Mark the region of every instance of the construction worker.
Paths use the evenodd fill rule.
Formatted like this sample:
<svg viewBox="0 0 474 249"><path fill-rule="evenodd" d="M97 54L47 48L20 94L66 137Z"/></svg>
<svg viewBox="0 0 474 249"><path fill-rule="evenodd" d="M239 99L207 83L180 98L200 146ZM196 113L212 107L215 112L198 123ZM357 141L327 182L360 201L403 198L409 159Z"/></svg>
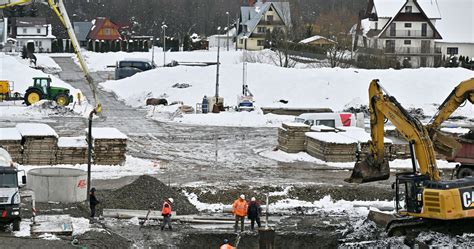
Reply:
<svg viewBox="0 0 474 249"><path fill-rule="evenodd" d="M236 233L238 229L238 224L240 220L241 226L241 232L243 232L244 228L244 223L245 217L247 214L247 210L248 208L247 203L245 199L245 195L243 194L242 193L238 199L234 201L233 206L233 213L235 216L235 224L234 229Z"/></svg>
<svg viewBox="0 0 474 249"><path fill-rule="evenodd" d="M252 197L250 202L248 206L248 212L247 210L248 216L248 217L251 221L251 230L254 230L254 227L255 221L260 229L261 225L260 218L262 210L259 203L257 202L255 197Z"/></svg>
<svg viewBox="0 0 474 249"><path fill-rule="evenodd" d="M228 239L224 239L223 244L224 245L221 245L220 249L235 249L235 247L231 246L230 243Z"/></svg>
<svg viewBox="0 0 474 249"><path fill-rule="evenodd" d="M168 224L169 229L172 230L171 221L172 209L171 205L173 202L173 198L168 198L168 199L164 201L162 209L163 222L161 228L161 230L164 230L166 224Z"/></svg>
<svg viewBox="0 0 474 249"><path fill-rule="evenodd" d="M95 193L96 189L94 187L90 189L89 197L89 201L90 205L91 213L90 217L93 219L95 217L96 209L96 205L100 203L97 199L95 195Z"/></svg>

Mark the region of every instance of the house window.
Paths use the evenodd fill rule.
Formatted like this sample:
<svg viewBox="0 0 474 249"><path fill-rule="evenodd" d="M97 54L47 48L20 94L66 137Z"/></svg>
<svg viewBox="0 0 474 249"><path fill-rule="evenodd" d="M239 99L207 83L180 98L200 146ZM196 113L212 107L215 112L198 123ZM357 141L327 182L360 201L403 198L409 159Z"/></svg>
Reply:
<svg viewBox="0 0 474 249"><path fill-rule="evenodd" d="M458 48L456 47L448 47L447 50L447 54L452 55L458 54Z"/></svg>
<svg viewBox="0 0 474 249"><path fill-rule="evenodd" d="M240 39L240 44L243 44L243 39Z"/></svg>
<svg viewBox="0 0 474 249"><path fill-rule="evenodd" d="M411 13L412 11L412 6L405 6L405 12L407 13Z"/></svg>
<svg viewBox="0 0 474 249"><path fill-rule="evenodd" d="M411 28L412 26L412 24L410 23L405 23L405 28Z"/></svg>
<svg viewBox="0 0 474 249"><path fill-rule="evenodd" d="M390 24L390 28L389 35L392 36L396 36L396 23L392 23Z"/></svg>
<svg viewBox="0 0 474 249"><path fill-rule="evenodd" d="M111 35L111 30L109 28L105 28L104 30L104 34L107 35Z"/></svg>
<svg viewBox="0 0 474 249"><path fill-rule="evenodd" d="M257 40L257 46L264 46L264 40Z"/></svg>
<svg viewBox="0 0 474 249"><path fill-rule="evenodd" d="M274 18L273 20L273 15L267 15L267 21L272 22L273 22Z"/></svg>
<svg viewBox="0 0 474 249"><path fill-rule="evenodd" d="M424 38L425 37L427 36L427 25L426 23L422 23L422 27L421 34Z"/></svg>
<svg viewBox="0 0 474 249"><path fill-rule="evenodd" d="M404 44L407 45L411 45L411 40L404 40Z"/></svg>
<svg viewBox="0 0 474 249"><path fill-rule="evenodd" d="M24 35L25 34L27 33L27 29L25 28L24 27L22 31Z"/></svg>
<svg viewBox="0 0 474 249"><path fill-rule="evenodd" d="M38 41L38 47L42 47L42 41Z"/></svg>
<svg viewBox="0 0 474 249"><path fill-rule="evenodd" d="M37 28L37 34L40 34L41 33L41 29L39 28Z"/></svg>
<svg viewBox="0 0 474 249"><path fill-rule="evenodd" d="M258 27L257 29L258 33L265 33L266 30L265 27Z"/></svg>
<svg viewBox="0 0 474 249"><path fill-rule="evenodd" d="M375 22L375 30L378 30L378 22Z"/></svg>

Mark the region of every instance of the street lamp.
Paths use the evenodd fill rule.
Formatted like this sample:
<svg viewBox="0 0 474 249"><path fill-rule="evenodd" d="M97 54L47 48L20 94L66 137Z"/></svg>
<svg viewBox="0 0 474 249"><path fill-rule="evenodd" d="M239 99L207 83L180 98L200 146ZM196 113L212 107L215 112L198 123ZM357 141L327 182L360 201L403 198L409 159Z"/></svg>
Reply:
<svg viewBox="0 0 474 249"><path fill-rule="evenodd" d="M154 63L154 46L155 48L154 44L156 39L155 37L155 33L154 31L155 29L156 23L154 20L152 27L152 32L153 36L152 41L152 65L156 65Z"/></svg>
<svg viewBox="0 0 474 249"><path fill-rule="evenodd" d="M230 16L229 12L226 12L227 18L227 28L229 28ZM226 41L227 43L227 51L229 51L229 31L227 31L227 39L226 37L227 41Z"/></svg>
<svg viewBox="0 0 474 249"><path fill-rule="evenodd" d="M165 68L166 64L166 31L167 25L163 22L161 27L163 30L163 65Z"/></svg>
<svg viewBox="0 0 474 249"><path fill-rule="evenodd" d="M218 39L218 43L217 58L217 62L216 79L216 88L215 95L216 103L217 103L219 95L219 76L220 58L220 32L221 28L220 25L217 29L218 33L217 37Z"/></svg>

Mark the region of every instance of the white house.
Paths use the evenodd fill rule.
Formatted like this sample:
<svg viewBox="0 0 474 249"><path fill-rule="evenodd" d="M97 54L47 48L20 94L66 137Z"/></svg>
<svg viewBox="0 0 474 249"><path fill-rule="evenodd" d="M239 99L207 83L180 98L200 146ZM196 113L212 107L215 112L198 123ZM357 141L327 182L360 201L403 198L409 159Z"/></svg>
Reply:
<svg viewBox="0 0 474 249"><path fill-rule="evenodd" d="M286 26L291 26L290 6L288 2L262 2L262 0L258 0L253 6L242 6L241 9L239 21L239 28L237 38L237 48L244 48L250 50L259 50L264 49L266 33L271 31L276 28L282 29Z"/></svg>
<svg viewBox="0 0 474 249"><path fill-rule="evenodd" d="M441 53L440 48L435 46L435 40L442 39L442 36L436 27L436 23L441 17L435 1L429 0L369 0L367 11L364 18L351 30L354 36L354 48L357 53L379 54L389 57L394 57L402 64L408 64L412 67L432 67L441 62Z"/></svg>
<svg viewBox="0 0 474 249"><path fill-rule="evenodd" d="M440 47L442 53L445 58L449 58L451 56L467 56L472 60L474 57L474 0L437 0L442 18L435 24L444 39L436 41L436 45Z"/></svg>
<svg viewBox="0 0 474 249"><path fill-rule="evenodd" d="M51 52L52 41L56 38L52 33L52 29L51 24L46 23L46 18L40 18L20 17L15 19L12 29L12 35L17 41L17 46L20 51L29 41L33 41L35 45L35 52Z"/></svg>

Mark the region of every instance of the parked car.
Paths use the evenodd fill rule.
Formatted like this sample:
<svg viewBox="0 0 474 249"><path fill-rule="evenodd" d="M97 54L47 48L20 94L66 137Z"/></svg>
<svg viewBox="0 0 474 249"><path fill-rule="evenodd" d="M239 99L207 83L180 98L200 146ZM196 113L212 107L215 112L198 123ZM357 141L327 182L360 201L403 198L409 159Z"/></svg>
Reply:
<svg viewBox="0 0 474 249"><path fill-rule="evenodd" d="M357 126L356 119L356 115L352 113L304 113L299 116L295 118L295 122L304 123L308 125L313 126L322 125L335 128L337 127L350 126Z"/></svg>
<svg viewBox="0 0 474 249"><path fill-rule="evenodd" d="M121 79L132 76L133 75L137 73L149 70L156 68L156 64L155 66L150 60L146 59L125 59L123 60L117 61L115 69L115 78L116 80Z"/></svg>

